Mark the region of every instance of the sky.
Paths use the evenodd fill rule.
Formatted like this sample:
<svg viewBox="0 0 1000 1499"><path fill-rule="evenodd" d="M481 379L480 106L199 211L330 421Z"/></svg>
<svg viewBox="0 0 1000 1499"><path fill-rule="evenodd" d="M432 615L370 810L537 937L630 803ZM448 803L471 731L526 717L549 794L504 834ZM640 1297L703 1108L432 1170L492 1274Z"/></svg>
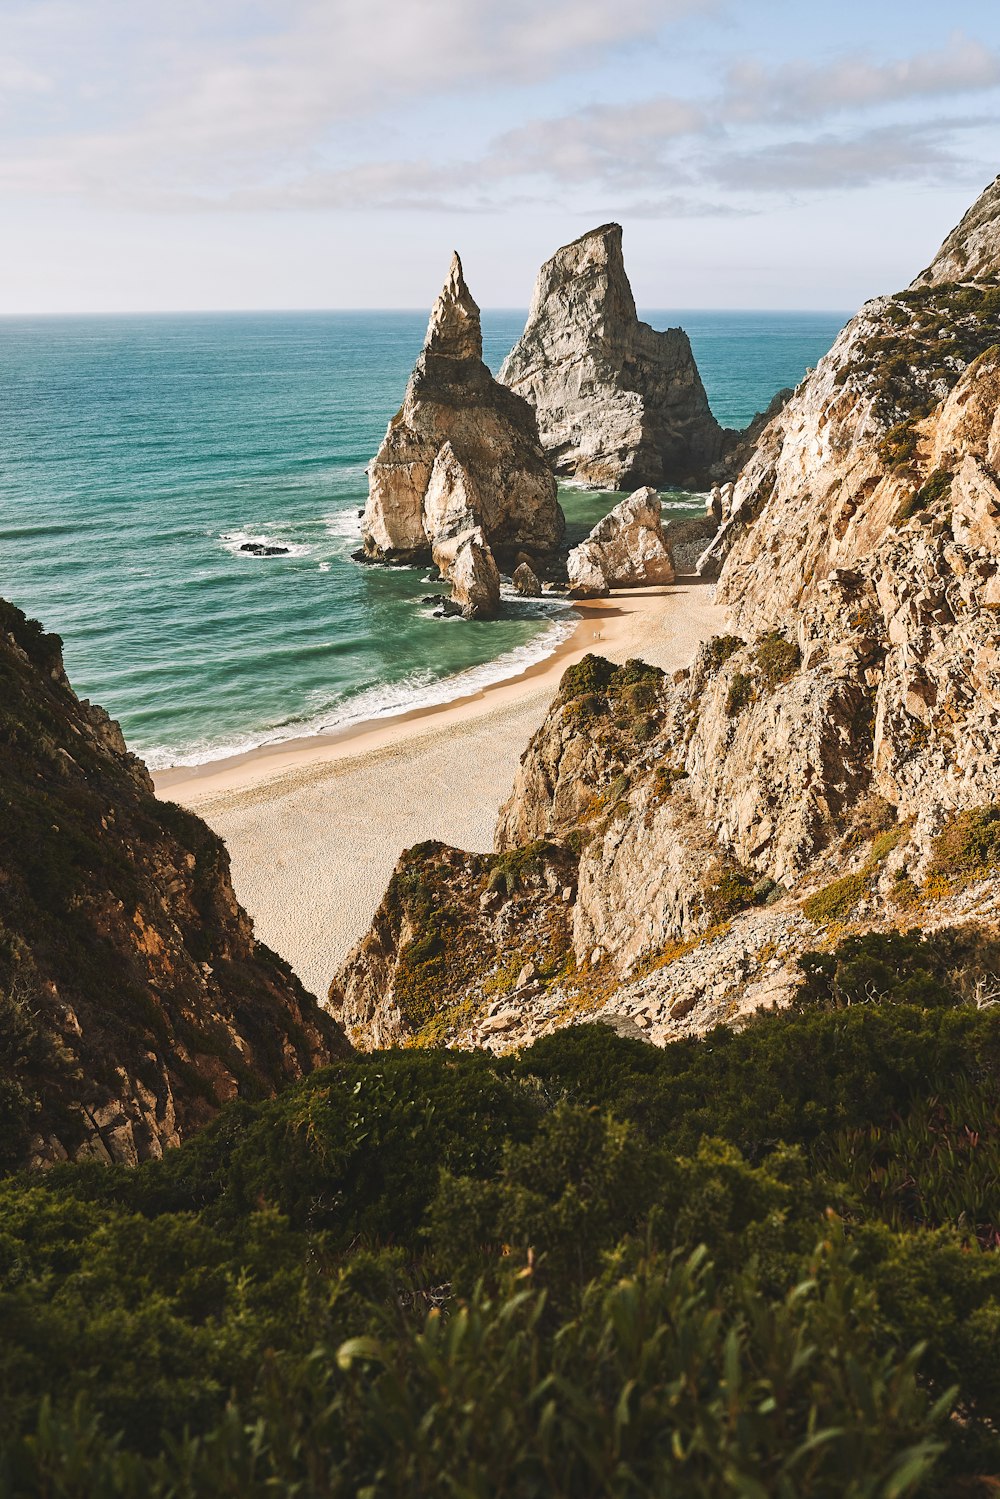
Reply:
<svg viewBox="0 0 1000 1499"><path fill-rule="evenodd" d="M429 306L444 278L452 248L460 249L472 292L483 307L526 307L538 265L560 245L610 218L624 224L626 264L641 308L853 308L869 296L907 284L1000 166L1000 3L886 0L468 0L0 0L0 313Z"/></svg>

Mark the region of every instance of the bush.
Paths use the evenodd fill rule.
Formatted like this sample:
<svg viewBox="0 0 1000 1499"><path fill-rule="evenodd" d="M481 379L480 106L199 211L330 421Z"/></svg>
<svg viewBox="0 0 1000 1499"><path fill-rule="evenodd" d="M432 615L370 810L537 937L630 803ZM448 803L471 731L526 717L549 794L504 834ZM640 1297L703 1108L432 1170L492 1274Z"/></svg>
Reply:
<svg viewBox="0 0 1000 1499"><path fill-rule="evenodd" d="M754 647L753 655L759 669L761 680L770 691L792 677L799 669L801 658L797 644L786 639L780 632L772 631L760 639Z"/></svg>
<svg viewBox="0 0 1000 1499"><path fill-rule="evenodd" d="M732 718L736 716L756 700L756 690L753 677L743 671L739 671L734 674L728 689L725 706L725 711L728 717Z"/></svg>
<svg viewBox="0 0 1000 1499"><path fill-rule="evenodd" d="M658 1049L593 1024L556 1032L516 1057L446 1052L376 1053L320 1071L269 1103L236 1102L191 1143L131 1172L82 1164L0 1184L0 1490L20 1494L108 1495L353 1493L588 1494L812 1494L959 1493L965 1479L998 1472L1000 1281L995 1183L1000 1172L1000 1019L969 1000L1000 954L997 936L959 929L854 939L803 960L804 984L792 1008Z"/></svg>
<svg viewBox="0 0 1000 1499"><path fill-rule="evenodd" d="M744 649L746 643L742 638L731 635L723 635L712 638L702 648L700 662L706 676L715 675L730 657Z"/></svg>
<svg viewBox="0 0 1000 1499"><path fill-rule="evenodd" d="M954 815L933 843L931 860L928 869L928 877L963 878L972 879L988 877L1000 867L1000 806L988 805L962 811Z"/></svg>
<svg viewBox="0 0 1000 1499"><path fill-rule="evenodd" d="M871 880L866 870L839 878L808 897L802 902L802 910L808 919L820 925L846 917L854 906L871 891Z"/></svg>
<svg viewBox="0 0 1000 1499"><path fill-rule="evenodd" d="M706 912L715 926L755 903L756 880L754 875L740 868L733 868L711 873L703 899Z"/></svg>

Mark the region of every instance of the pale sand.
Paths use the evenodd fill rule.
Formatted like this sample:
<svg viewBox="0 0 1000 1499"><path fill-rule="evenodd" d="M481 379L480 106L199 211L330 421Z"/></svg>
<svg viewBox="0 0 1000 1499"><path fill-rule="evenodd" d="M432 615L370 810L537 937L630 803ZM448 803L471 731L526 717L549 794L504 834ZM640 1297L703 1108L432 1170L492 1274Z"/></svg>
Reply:
<svg viewBox="0 0 1000 1499"><path fill-rule="evenodd" d="M722 631L723 611L711 602L713 589L693 578L668 587L616 593L613 599L579 603L581 623L571 638L550 658L520 675L451 704L363 724L347 732L275 745L201 767L169 769L154 776L158 794L196 810L228 843L236 894L254 918L258 935L289 961L308 989L323 996L339 963L368 926L401 851L414 843L433 837L472 851L489 851L498 809L510 792L519 758L543 717L564 670L590 650L620 662L636 656L670 671L689 664L700 642Z"/></svg>

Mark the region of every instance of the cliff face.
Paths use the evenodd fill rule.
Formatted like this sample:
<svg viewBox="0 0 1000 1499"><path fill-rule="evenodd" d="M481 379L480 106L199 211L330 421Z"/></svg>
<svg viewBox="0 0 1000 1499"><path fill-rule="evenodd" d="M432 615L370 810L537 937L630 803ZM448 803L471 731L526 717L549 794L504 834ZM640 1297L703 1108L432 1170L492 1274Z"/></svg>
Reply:
<svg viewBox="0 0 1000 1499"><path fill-rule="evenodd" d="M680 328L659 332L639 321L623 261L621 226L609 223L560 249L539 271L525 332L501 368L499 379L529 401L537 413L540 437L556 471L597 487L625 489L702 481L725 447L727 436L712 416L687 336Z"/></svg>
<svg viewBox="0 0 1000 1499"><path fill-rule="evenodd" d="M426 561L434 557L446 572L465 535L480 528L489 547L504 561L521 549L543 557L559 544L565 524L556 499L556 484L539 441L536 421L529 404L495 381L483 360L479 310L466 286L459 257L455 255L444 287L432 311L424 345L408 385L403 405L391 422L369 472L370 492L362 524L364 551L373 560Z"/></svg>
<svg viewBox="0 0 1000 1499"><path fill-rule="evenodd" d="M3 1165L36 1164L86 1156L129 1163L160 1154L209 1120L221 1104L237 1095L258 1098L349 1049L338 1026L303 989L285 963L254 939L251 921L233 897L224 845L195 815L156 800L145 766L128 752L117 725L99 708L76 698L63 672L59 639L0 600L0 1101Z"/></svg>
<svg viewBox="0 0 1000 1499"><path fill-rule="evenodd" d="M1000 353L1000 288L995 281L1000 207L994 186L967 216L932 266L909 291L867 305L762 434L730 498L728 518L709 554L721 567L719 592L731 608L730 632L705 646L693 666L670 681L592 660L570 670L546 720L529 745L496 835L506 857L544 838L578 857L568 962L503 1035L509 1045L585 1012L662 1041L782 1000L792 989L797 955L826 941L829 924L933 926L958 920L995 921L1000 911ZM975 267L976 277L958 285L945 278L953 266ZM455 1025L455 1041L483 1040L481 1032Z"/></svg>
<svg viewBox="0 0 1000 1499"><path fill-rule="evenodd" d="M899 526L903 511L931 521L933 492L950 482L956 459L966 454L988 462L986 430L951 443L951 457L941 448L967 401L986 407L994 357L986 353L1000 341L1000 189L993 183L947 239L935 261L907 290L866 304L764 432L737 481L726 509L726 523L705 561L721 569L719 596L741 626L759 630L808 605L816 584L837 568L850 568L863 561ZM976 418L980 428L990 426L983 414Z"/></svg>

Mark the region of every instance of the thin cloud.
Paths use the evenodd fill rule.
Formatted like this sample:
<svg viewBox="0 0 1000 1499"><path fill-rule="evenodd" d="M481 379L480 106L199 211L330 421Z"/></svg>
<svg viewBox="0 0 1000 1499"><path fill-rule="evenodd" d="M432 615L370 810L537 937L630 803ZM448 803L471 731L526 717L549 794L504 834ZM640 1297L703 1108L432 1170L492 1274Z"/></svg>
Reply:
<svg viewBox="0 0 1000 1499"><path fill-rule="evenodd" d="M590 66L610 51L648 45L669 20L716 11L716 0L501 0L399 0L219 0L210 8L185 0L136 7L123 25L120 0L92 0L88 8L59 0L15 5L5 67L14 85L63 101L58 69L79 58L78 124L29 131L16 140L0 126L0 185L13 192L79 196L94 202L155 210L394 209L478 213L577 193L638 217L718 216L753 211L767 194L827 190L900 180L940 181L966 168L962 132L983 121L925 120L916 126L891 119L865 129L864 116L936 97L984 97L1000 86L1000 53L958 32L940 49L879 63L850 53L826 64L771 67L745 60L729 68L716 95L694 98L667 92L621 104L595 104L503 131L480 153L373 157L372 143L390 110L487 90L497 93ZM99 47L112 32L118 37L117 73ZM38 71L47 36L53 73ZM123 77L120 99L109 80Z"/></svg>
<svg viewBox="0 0 1000 1499"><path fill-rule="evenodd" d="M893 181L949 182L965 164L962 155L942 142L934 129L916 130L910 125L877 128L851 135L826 134L811 140L788 140L754 151L731 151L714 157L705 169L718 186L738 192L789 192L852 189Z"/></svg>
<svg viewBox="0 0 1000 1499"><path fill-rule="evenodd" d="M945 47L880 64L854 53L820 67L799 63L770 68L750 59L733 66L728 73L722 106L727 118L734 121L801 121L821 118L841 111L873 108L883 104L988 91L1000 87L1000 52L960 33L954 33Z"/></svg>

